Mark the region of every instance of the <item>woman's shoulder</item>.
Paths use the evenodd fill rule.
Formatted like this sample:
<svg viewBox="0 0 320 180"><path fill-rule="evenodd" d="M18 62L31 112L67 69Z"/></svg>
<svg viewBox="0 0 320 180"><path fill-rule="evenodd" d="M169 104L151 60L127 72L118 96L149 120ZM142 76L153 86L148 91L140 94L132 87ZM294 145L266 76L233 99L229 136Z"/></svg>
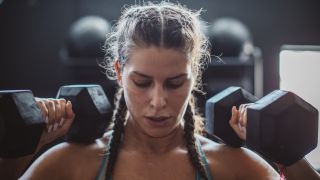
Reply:
<svg viewBox="0 0 320 180"><path fill-rule="evenodd" d="M246 148L235 148L222 144L217 143L213 141L202 136L197 137L200 141L202 150L203 150L206 156L209 166L215 177L229 177L232 179L244 178L255 179L254 177L259 178L263 177L267 179L272 179L276 178L279 179L277 172L263 159L258 155L252 151ZM222 178L215 178L220 179Z"/></svg>
<svg viewBox="0 0 320 180"><path fill-rule="evenodd" d="M73 143L65 142L57 145L51 148L40 156L39 158L35 160L22 177L22 179L30 179L32 176L32 179L42 179L49 174L52 179L61 178L65 178L72 179L76 176L82 175L82 177L89 176L96 176L104 155L105 155L108 143L111 136L111 132L107 132L100 138L95 140L95 142L88 144ZM58 176L60 177L53 177Z"/></svg>

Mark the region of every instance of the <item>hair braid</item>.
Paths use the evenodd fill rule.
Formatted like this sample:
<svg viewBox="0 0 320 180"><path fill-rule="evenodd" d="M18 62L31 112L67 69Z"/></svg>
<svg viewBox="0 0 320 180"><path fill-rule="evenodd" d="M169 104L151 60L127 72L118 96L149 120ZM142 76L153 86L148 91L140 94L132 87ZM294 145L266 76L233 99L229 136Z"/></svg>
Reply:
<svg viewBox="0 0 320 180"><path fill-rule="evenodd" d="M185 121L185 125L184 129L185 133L186 144L188 151L189 157L192 163L200 173L203 179L208 180L208 178L204 165L201 160L198 152L196 149L195 142L195 138L194 133L195 135L195 129L194 125L195 121L193 115L194 117L194 113L192 109L192 105L189 103L187 107L186 112L184 116Z"/></svg>
<svg viewBox="0 0 320 180"><path fill-rule="evenodd" d="M114 126L113 127L112 138L110 144L109 155L109 159L107 163L106 175L106 179L110 178L114 168L115 163L117 158L119 146L121 142L121 138L124 131L124 126L127 109L123 93L123 90L120 88L117 93L116 98L116 108L113 115Z"/></svg>

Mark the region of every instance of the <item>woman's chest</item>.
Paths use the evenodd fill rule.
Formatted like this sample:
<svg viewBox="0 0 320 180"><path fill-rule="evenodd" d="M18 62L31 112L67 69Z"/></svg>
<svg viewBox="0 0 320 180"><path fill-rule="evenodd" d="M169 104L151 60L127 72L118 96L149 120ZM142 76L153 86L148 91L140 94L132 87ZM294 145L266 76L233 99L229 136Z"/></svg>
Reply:
<svg viewBox="0 0 320 180"><path fill-rule="evenodd" d="M76 180L83 179L95 179L97 176L99 172L99 168L100 168L102 161L103 157L102 155L94 158L88 158L82 157L81 159L73 161L71 167L69 166L70 167L69 172L68 179L72 179Z"/></svg>
<svg viewBox="0 0 320 180"><path fill-rule="evenodd" d="M195 174L195 169L192 165L187 155L165 155L153 156L134 154L128 155L130 154L121 154L119 157L115 166L113 176L112 174L113 179L126 180L126 179L135 180L144 180L144 179L148 180L152 179L154 180L173 179L194 180L196 175Z"/></svg>

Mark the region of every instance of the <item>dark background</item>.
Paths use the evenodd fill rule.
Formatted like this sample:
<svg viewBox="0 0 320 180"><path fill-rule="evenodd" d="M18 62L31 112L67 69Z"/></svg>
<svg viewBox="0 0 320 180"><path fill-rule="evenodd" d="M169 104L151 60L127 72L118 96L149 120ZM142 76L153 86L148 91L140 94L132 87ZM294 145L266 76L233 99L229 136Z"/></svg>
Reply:
<svg viewBox="0 0 320 180"><path fill-rule="evenodd" d="M72 71L61 62L59 55L60 50L64 47L69 28L73 21L84 15L99 15L109 20L113 23L119 17L121 7L125 4L134 4L136 0L89 0L0 0L3 1L0 5L0 89L32 89L36 96L41 96L54 97L60 85L78 83L95 82L95 79L99 80L106 79L98 67L91 67L91 70L98 72L93 76L89 76L81 80L73 78ZM181 2L191 8L196 9L204 8L206 11L202 14L202 18L209 22L220 17L234 17L245 23L249 28L253 36L255 45L261 48L263 54L264 74L263 85L264 83L264 94L278 88L279 81L278 72L278 55L281 44L297 44L320 45L320 0L211 0L186 0Z"/></svg>

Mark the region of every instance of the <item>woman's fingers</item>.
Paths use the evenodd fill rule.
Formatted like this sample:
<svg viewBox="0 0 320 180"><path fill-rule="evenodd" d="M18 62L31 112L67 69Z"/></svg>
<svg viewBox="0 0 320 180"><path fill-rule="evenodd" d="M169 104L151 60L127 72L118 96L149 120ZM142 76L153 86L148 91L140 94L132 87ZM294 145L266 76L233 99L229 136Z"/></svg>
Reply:
<svg viewBox="0 0 320 180"><path fill-rule="evenodd" d="M68 119L73 119L75 115L72 109L72 105L70 101L67 101L66 106L65 110L66 108L65 118Z"/></svg>
<svg viewBox="0 0 320 180"><path fill-rule="evenodd" d="M62 117L59 122L58 125L58 126L62 126L64 122L65 118L64 117L66 113L66 100L64 99L59 99L60 107L60 116Z"/></svg>
<svg viewBox="0 0 320 180"><path fill-rule="evenodd" d="M240 105L239 110L241 115L239 116L242 118L239 118L239 122L241 126L246 127L247 125L247 108L254 103L246 103L248 104L244 104Z"/></svg>
<svg viewBox="0 0 320 180"><path fill-rule="evenodd" d="M239 123L241 126L245 126L243 125L247 123L244 122L246 121L245 116L246 108L246 104L241 104L239 108L240 115L239 118Z"/></svg>
<svg viewBox="0 0 320 180"><path fill-rule="evenodd" d="M45 103L44 103L43 99L35 97L37 98L35 98L37 105L41 111L43 115L44 118L45 116L45 120L47 126L48 124L48 113L49 113ZM48 126L47 127L48 129Z"/></svg>
<svg viewBox="0 0 320 180"><path fill-rule="evenodd" d="M69 120L74 118L74 114L72 108L71 102L64 99L50 99L36 98L36 101L38 106L42 112L46 120L47 126L47 132L56 131L59 127L63 126L66 120Z"/></svg>
<svg viewBox="0 0 320 180"><path fill-rule="evenodd" d="M246 106L243 111L242 117L240 123L241 126L246 127L247 125L247 106Z"/></svg>
<svg viewBox="0 0 320 180"><path fill-rule="evenodd" d="M229 122L230 125L238 136L242 139L244 140L245 139L245 135L240 125L239 120L240 113L236 108L234 105L232 108L232 114L231 118Z"/></svg>
<svg viewBox="0 0 320 180"><path fill-rule="evenodd" d="M238 111L234 105L232 108L232 114L231 118L229 122L230 125L239 137L243 140L247 139L246 138L246 134L247 116L247 107L251 104L241 104L239 107Z"/></svg>
<svg viewBox="0 0 320 180"><path fill-rule="evenodd" d="M230 123L235 124L239 123L238 122L238 114L237 110L235 106L233 106L232 109L232 113L230 121Z"/></svg>
<svg viewBox="0 0 320 180"><path fill-rule="evenodd" d="M67 120L68 123L71 119L72 121L74 117L75 116L73 111L71 102L70 101L66 101L64 100L62 104L63 111L61 121L59 122L59 126L64 126L64 125Z"/></svg>
<svg viewBox="0 0 320 180"><path fill-rule="evenodd" d="M68 133L67 132L69 129L72 123L75 116L75 115L72 109L72 105L70 101L67 101L65 104L65 113L63 119L63 124L61 128L59 128L59 132L57 133L62 134Z"/></svg>
<svg viewBox="0 0 320 180"><path fill-rule="evenodd" d="M48 132L50 132L54 129L54 125L56 121L56 116L55 118L56 112L55 113L56 109L54 101L51 99L45 99L44 101L48 110L48 117L47 115L48 123L47 121L48 125Z"/></svg>
<svg viewBox="0 0 320 180"><path fill-rule="evenodd" d="M53 131L55 131L58 127L59 124L62 119L61 112L62 108L61 110L61 106L58 100L53 100L55 107L55 118L53 126Z"/></svg>
<svg viewBox="0 0 320 180"><path fill-rule="evenodd" d="M46 120L47 127L45 131L43 133L41 139L41 144L45 144L51 142L57 138L65 135L68 131L72 123L75 116L72 109L72 105L70 101L66 101L65 99L52 99L36 98L36 99L38 106L42 112Z"/></svg>

